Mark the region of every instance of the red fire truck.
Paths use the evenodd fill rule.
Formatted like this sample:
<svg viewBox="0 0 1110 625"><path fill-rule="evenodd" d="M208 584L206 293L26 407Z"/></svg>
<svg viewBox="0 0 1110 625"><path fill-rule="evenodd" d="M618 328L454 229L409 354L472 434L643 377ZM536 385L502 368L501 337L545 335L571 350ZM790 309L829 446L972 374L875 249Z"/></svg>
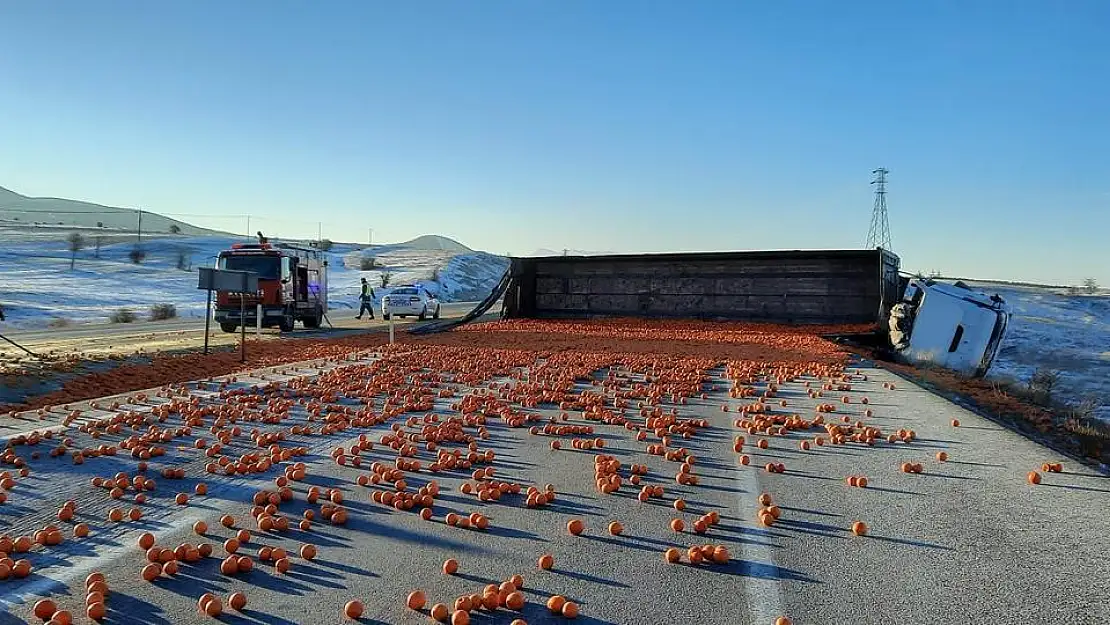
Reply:
<svg viewBox="0 0 1110 625"><path fill-rule="evenodd" d="M318 328L327 309L327 262L325 253L319 250L284 244L259 243L255 244L235 244L218 255L217 269L248 271L258 274L259 291L250 295L218 291L214 318L224 332L235 332L243 322L249 327L257 325L257 306L261 303L262 327L277 327L284 332L292 331L295 321L301 321L305 328ZM245 304L245 319L241 318L241 311Z"/></svg>

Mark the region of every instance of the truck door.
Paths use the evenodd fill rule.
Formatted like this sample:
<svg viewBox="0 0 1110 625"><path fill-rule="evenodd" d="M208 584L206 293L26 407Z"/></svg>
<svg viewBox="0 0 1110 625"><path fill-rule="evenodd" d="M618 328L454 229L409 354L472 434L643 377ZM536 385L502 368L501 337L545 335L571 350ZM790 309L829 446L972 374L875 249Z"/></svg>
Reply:
<svg viewBox="0 0 1110 625"><path fill-rule="evenodd" d="M295 291L295 274L293 270L294 260L287 256L281 257L281 283L282 303L289 303L293 301L293 295Z"/></svg>

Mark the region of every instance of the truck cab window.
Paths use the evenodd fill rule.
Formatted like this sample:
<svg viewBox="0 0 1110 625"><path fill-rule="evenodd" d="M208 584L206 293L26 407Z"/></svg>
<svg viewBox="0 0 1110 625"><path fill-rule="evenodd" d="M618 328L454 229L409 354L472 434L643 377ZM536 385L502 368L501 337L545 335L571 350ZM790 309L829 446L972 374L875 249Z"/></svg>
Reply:
<svg viewBox="0 0 1110 625"><path fill-rule="evenodd" d="M961 341L964 333L964 328L961 323L961 325L957 325L953 338L948 350L950 354L951 353L956 352Z"/></svg>

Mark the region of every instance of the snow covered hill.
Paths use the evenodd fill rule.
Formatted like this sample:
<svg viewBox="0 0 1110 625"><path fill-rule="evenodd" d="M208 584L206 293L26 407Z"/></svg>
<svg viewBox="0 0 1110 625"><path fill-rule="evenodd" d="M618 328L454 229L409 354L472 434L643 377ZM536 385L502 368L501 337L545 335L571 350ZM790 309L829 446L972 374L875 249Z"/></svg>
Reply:
<svg viewBox="0 0 1110 625"><path fill-rule="evenodd" d="M129 256L134 247L133 241L113 242L108 238L97 251L87 236L88 246L77 253L72 271L63 232L50 239L39 233L32 237L0 228L0 302L8 317L8 326L38 329L52 323L104 322L118 308L129 308L144 318L152 304L172 303L181 317L203 317L206 293L197 289L197 266L212 266L218 253L243 239L224 236L172 236L144 239L143 248L147 255L141 264L132 263ZM355 245L336 244L329 253L329 288L331 310L357 309L360 278L365 276L374 286L379 300L391 290L381 287L382 274L388 274L390 286L419 282L440 296L443 301L473 301L483 298L494 288L508 266L508 259L482 252L410 249L401 244L361 250ZM365 270L360 257L374 258L374 268Z"/></svg>
<svg viewBox="0 0 1110 625"><path fill-rule="evenodd" d="M73 228L93 229L107 233L133 230L138 227L139 213L135 209L111 207L89 202L56 198L43 198L27 197L0 186L0 226L17 227L32 227L36 230L64 228L67 232ZM142 226L144 233L177 233L196 236L222 234L154 213L143 211Z"/></svg>

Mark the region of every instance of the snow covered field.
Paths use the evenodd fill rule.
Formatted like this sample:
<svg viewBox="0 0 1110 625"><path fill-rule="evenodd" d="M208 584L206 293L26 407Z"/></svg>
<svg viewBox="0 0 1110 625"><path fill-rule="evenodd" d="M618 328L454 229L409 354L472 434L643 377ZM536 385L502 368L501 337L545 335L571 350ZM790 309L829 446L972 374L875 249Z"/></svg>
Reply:
<svg viewBox="0 0 1110 625"><path fill-rule="evenodd" d="M1012 307L1013 315L1009 330L988 378L1017 380L1025 383L1038 368L1061 372L1056 396L1075 402L1090 398L1101 404L1095 414L1105 420L1110 420L1110 295L1072 295L1061 289L1001 285L969 282L970 286L988 293L997 293Z"/></svg>
<svg viewBox="0 0 1110 625"><path fill-rule="evenodd" d="M74 269L70 271L70 254L62 237L27 236L22 232L0 228L0 304L4 307L9 327L41 328L53 323L104 322L114 310L127 307L144 318L151 305L162 303L174 304L180 317L203 317L206 293L197 289L197 266L212 266L219 251L244 240L225 236L144 238L143 247L147 255L141 264L133 264L128 257L134 242L103 243L97 256L91 237L86 235L87 247L77 253ZM484 253L386 246L360 251L355 246L336 244L329 254L330 310L357 309L360 279L365 276L374 286L378 300L391 289L380 289L382 272L390 273L390 286L419 282L448 302L481 300L495 287L508 265L506 258ZM360 271L359 255L373 256L378 266L374 270Z"/></svg>

